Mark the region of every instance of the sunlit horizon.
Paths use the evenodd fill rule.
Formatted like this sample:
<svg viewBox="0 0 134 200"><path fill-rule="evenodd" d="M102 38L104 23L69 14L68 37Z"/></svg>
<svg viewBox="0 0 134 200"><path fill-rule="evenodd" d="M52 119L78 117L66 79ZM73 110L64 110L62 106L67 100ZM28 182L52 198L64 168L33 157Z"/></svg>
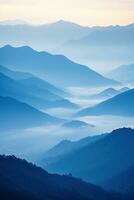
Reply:
<svg viewBox="0 0 134 200"><path fill-rule="evenodd" d="M6 19L0 20L1 25L2 24L7 24L5 25L10 24L12 25L17 24L25 24L33 26L37 26L48 25L61 22L76 24L80 26L86 27L90 27L101 26L99 27L103 26L101 27L116 26L128 26L132 24L134 24L134 21L132 22L116 24L91 24L88 25L80 23L76 21L72 21L61 19L54 20L47 22L43 21L45 22L35 22L21 19L17 19L13 18L15 19Z"/></svg>
<svg viewBox="0 0 134 200"><path fill-rule="evenodd" d="M134 1L128 0L129 1L123 0L114 0L111 2L104 0L100 1L96 0L92 1L93 0L82 0L84 1L76 0L73 1L69 0L65 0L64 2L61 0L57 0L55 1L49 0L49 2L45 0L37 0L39 1L31 0L19 0L21 1L13 0L10 1L6 0L0 0L0 21L10 20L14 20L19 19L27 22L33 24L46 24L54 22L61 20L72 22L85 26L98 26L119 25L123 25L130 24L134 22Z"/></svg>

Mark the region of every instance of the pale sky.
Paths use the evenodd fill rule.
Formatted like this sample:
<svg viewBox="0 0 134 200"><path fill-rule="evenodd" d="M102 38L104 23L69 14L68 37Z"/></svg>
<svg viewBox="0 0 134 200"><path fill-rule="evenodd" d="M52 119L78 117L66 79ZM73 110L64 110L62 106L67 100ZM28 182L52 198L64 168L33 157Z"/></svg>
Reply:
<svg viewBox="0 0 134 200"><path fill-rule="evenodd" d="M123 25L128 24L134 22L134 0L0 0L0 21L5 20L11 20L18 19L27 21L32 23L39 24L49 23L55 21L62 19L68 21L76 22L82 25L92 26L97 25L103 25L118 24Z"/></svg>

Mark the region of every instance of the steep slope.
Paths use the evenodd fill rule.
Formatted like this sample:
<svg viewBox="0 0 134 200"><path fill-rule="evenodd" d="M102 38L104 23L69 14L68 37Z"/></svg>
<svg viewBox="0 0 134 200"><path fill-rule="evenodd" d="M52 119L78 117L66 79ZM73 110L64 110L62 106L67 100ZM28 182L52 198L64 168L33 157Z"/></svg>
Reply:
<svg viewBox="0 0 134 200"><path fill-rule="evenodd" d="M50 92L63 97L68 96L67 92L63 91L62 89L58 88L44 80L41 79L37 77L32 74L29 73L16 71L10 70L7 68L3 66L0 66L0 72L9 77L15 80L17 80L21 82L27 86L32 86L37 87L38 85L38 89L42 89L50 91Z"/></svg>
<svg viewBox="0 0 134 200"><path fill-rule="evenodd" d="M34 199L44 200L42 199L51 200L61 200L65 199L84 200L114 200L118 198L113 196L111 193L111 195L100 188L88 183L86 183L78 179L72 178L74 177L66 176L52 175L40 168L23 160L18 159L12 156L0 156L0 173L1 177L0 184L0 188L4 186L7 191L9 190L16 194L16 190L19 194L26 195L27 198L31 196L33 200ZM7 193L8 198L10 198ZM1 199L5 200L5 198ZM4 193L4 191L1 192Z"/></svg>
<svg viewBox="0 0 134 200"><path fill-rule="evenodd" d="M105 135L96 135L98 136L87 137L78 141L72 142L74 141L64 140L62 141L55 146L51 149L45 153L44 152L43 158L39 163L43 168L49 164L52 163L54 163L62 158L63 158L67 155L85 146L91 144L91 143L96 141L102 138L103 137L105 137Z"/></svg>
<svg viewBox="0 0 134 200"><path fill-rule="evenodd" d="M41 97L48 100L62 100L63 98L64 97L60 97L59 94L60 94L64 96L66 95L67 97L67 93L62 90L50 85L48 84L50 83L48 83L43 80L42 80L39 78L33 76L33 77L21 80L19 80L19 83L23 84L25 87L29 88L32 92L37 94ZM54 92L50 92L49 89L53 91ZM58 94L53 93L55 92L58 93Z"/></svg>
<svg viewBox="0 0 134 200"><path fill-rule="evenodd" d="M43 113L39 111L27 104L21 102L15 99L8 97L1 97L0 95L0 130L5 130L18 129L22 129L30 127L38 126L43 125L55 123L59 123L61 121L57 118L51 117L50 115Z"/></svg>
<svg viewBox="0 0 134 200"><path fill-rule="evenodd" d="M38 87L38 85L33 83L34 79L35 78L30 78L19 81L14 80L5 75L0 72L1 94L1 95L5 95L10 96L10 95L14 97L19 98L19 97L25 100L25 96L26 98L28 95L29 99L30 99L39 97L40 98L44 98L46 100L54 100L63 99L45 89ZM40 99L39 99L40 101L42 100ZM36 82L36 79L35 80ZM38 83L38 80L37 81Z"/></svg>
<svg viewBox="0 0 134 200"><path fill-rule="evenodd" d="M52 101L56 100L60 100L63 99L59 96L51 92L47 89L44 88L43 85L42 81L39 79L35 77L31 77L31 78L20 80L19 83L23 85L33 94L35 94L41 98Z"/></svg>
<svg viewBox="0 0 134 200"><path fill-rule="evenodd" d="M11 69L29 72L39 76L40 77L55 85L62 86L62 87L79 86L95 86L118 85L119 83L115 81L106 78L94 71L85 66L75 63L63 56L59 55L53 55L43 52L38 52L26 46L24 47L14 48L8 45L2 48L0 48L0 63L3 65L7 66Z"/></svg>
<svg viewBox="0 0 134 200"><path fill-rule="evenodd" d="M24 79L31 78L33 75L29 73L23 72L14 71L10 70L9 69L5 67L0 65L0 73L2 73L7 76L15 80L19 80Z"/></svg>
<svg viewBox="0 0 134 200"><path fill-rule="evenodd" d="M120 94L103 102L96 105L95 106L84 109L77 113L77 116L81 116L96 115L111 115L128 116L134 116L134 108L133 104L134 100L134 89L133 89L126 92Z"/></svg>
<svg viewBox="0 0 134 200"><path fill-rule="evenodd" d="M37 83L35 86L31 79L31 85L28 85L26 80L26 85L24 80L22 85L20 82L19 84L19 82L8 77L1 73L0 74L0 95L3 96L9 96L25 102L39 109L42 109L56 107L77 108L77 105L74 104L65 99L59 98L58 97L47 90L38 88ZM38 82L38 81L39 80L35 81Z"/></svg>
<svg viewBox="0 0 134 200"><path fill-rule="evenodd" d="M102 138L71 153L62 158L56 162L51 164L47 166L47 169L52 172L61 173L69 173L69 172L73 174L73 176L79 177L90 182L92 182L96 184L101 184L112 177L117 175L126 169L134 165L134 159L133 155L134 147L134 130L125 128L121 129L116 130Z"/></svg>

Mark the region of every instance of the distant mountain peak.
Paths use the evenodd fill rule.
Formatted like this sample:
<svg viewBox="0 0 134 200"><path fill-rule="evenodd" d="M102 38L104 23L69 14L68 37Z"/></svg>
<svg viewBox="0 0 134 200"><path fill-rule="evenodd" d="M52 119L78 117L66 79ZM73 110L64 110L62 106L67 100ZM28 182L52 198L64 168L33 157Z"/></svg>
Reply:
<svg viewBox="0 0 134 200"><path fill-rule="evenodd" d="M23 49L21 50L29 51L38 52L32 48L31 47L26 45L24 46L17 46L15 47L11 45L8 44L4 46L3 45L2 49L9 50L13 51L11 50L18 50L16 49L20 50Z"/></svg>
<svg viewBox="0 0 134 200"><path fill-rule="evenodd" d="M70 23L64 20L61 19L56 22L57 23Z"/></svg>
<svg viewBox="0 0 134 200"><path fill-rule="evenodd" d="M77 24L75 23L70 21L66 21L66 20L61 19L59 20L55 23L66 24Z"/></svg>
<svg viewBox="0 0 134 200"><path fill-rule="evenodd" d="M61 19L55 22L50 24L51 25L55 25L64 26L71 27L69 26L75 27L84 28L88 28L90 27L86 27L81 25L74 22L68 21Z"/></svg>
<svg viewBox="0 0 134 200"><path fill-rule="evenodd" d="M14 48L14 47L8 44L6 45L5 45L1 48L9 49L10 48Z"/></svg>

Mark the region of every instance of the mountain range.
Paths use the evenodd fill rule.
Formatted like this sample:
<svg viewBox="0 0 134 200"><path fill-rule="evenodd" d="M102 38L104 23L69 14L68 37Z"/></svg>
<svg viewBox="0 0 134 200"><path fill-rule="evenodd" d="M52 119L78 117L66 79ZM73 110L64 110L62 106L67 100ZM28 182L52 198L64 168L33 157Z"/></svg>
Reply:
<svg viewBox="0 0 134 200"><path fill-rule="evenodd" d="M35 76L32 74L24 72L16 71L11 70L6 67L2 66L0 66L0 72L5 75L11 78L12 79L17 80L21 82L27 86L29 86L27 85L33 86L37 88L38 86L38 90L42 90L40 89L46 90L56 95L58 95L62 97L66 97L67 96L68 98L69 94L60 88L58 88L44 80L40 79L39 77Z"/></svg>
<svg viewBox="0 0 134 200"><path fill-rule="evenodd" d="M63 54L79 63L82 63L86 65L93 66L97 69L106 67L107 71L108 71L107 67L112 68L117 65L127 64L133 62L133 45L134 24L130 24L125 26L109 26L105 27L101 26L87 27L81 26L75 23L74 23L61 20L50 24L37 25L39 26L27 24L26 22L10 21L4 22L0 24L0 33L1 37L0 46L3 46L9 44L15 46L29 46L37 50L42 51L46 51L57 54ZM111 60L111 54L113 59Z"/></svg>
<svg viewBox="0 0 134 200"><path fill-rule="evenodd" d="M134 200L134 131L132 122L134 115L134 91L133 87L134 83L134 24L123 26L93 27L85 27L74 23L61 20L50 24L38 25L32 25L24 21L18 20L7 20L0 23L0 133L1 139L0 144L0 200ZM131 127L124 127L114 130L114 125L118 126L121 122L116 120L122 119L126 123L131 121ZM111 132L100 133L100 129L111 130L111 126L113 131ZM34 164L30 163L22 158L34 159ZM15 155L1 155L4 152L10 152ZM78 138L88 134L89 136L78 140ZM19 154L21 158L14 157ZM121 67L114 68L116 65Z"/></svg>
<svg viewBox="0 0 134 200"><path fill-rule="evenodd" d="M131 42L133 38L132 37L134 26L134 24L129 24L131 25L123 26L112 26L99 30L97 30L91 33L87 36L79 40L75 40L74 42L77 46L78 44L87 45L105 45L103 46L107 45L111 46L111 44L115 46L117 45L117 46L121 44L122 46L125 45L131 45L132 47L132 43ZM123 39L125 38L126 40Z"/></svg>
<svg viewBox="0 0 134 200"><path fill-rule="evenodd" d="M129 88L128 87L124 87L120 89L110 88L104 89L104 90L96 94L91 95L87 98L94 99L108 99L113 97L119 94L129 90Z"/></svg>
<svg viewBox="0 0 134 200"><path fill-rule="evenodd" d="M78 106L74 104L65 99L58 96L50 92L43 87L45 83L39 79L37 78L30 78L19 81L18 80L14 80L1 73L0 74L0 95L3 96L9 96L13 98L15 98L21 101L23 101L39 109L43 109L55 107L78 108L76 107Z"/></svg>
<svg viewBox="0 0 134 200"><path fill-rule="evenodd" d="M108 79L98 73L87 67L76 63L61 55L52 55L48 53L44 52L38 52L26 46L25 47L21 47L15 48L8 45L0 49L0 64L7 67L12 70L23 71L31 73L57 86L61 87L86 86L90 87L97 86L120 85L120 83L119 82ZM63 77L65 78L60 78Z"/></svg>
<svg viewBox="0 0 134 200"><path fill-rule="evenodd" d="M98 187L89 183L86 183L79 179L74 178L70 175L62 175L62 176L54 174L53 175L48 173L44 170L34 165L23 160L17 158L13 156L0 156L0 177L1 175L0 184L0 188L1 200L10 199L16 200L20 199L20 200L24 199L29 200L27 199L36 200L64 200L68 199L79 200L117 200L117 198L120 200L120 196L116 194L109 193Z"/></svg>
<svg viewBox="0 0 134 200"><path fill-rule="evenodd" d="M0 130L3 131L7 131L17 129L21 129L30 128L36 126L47 125L51 124L60 123L63 121L61 120L53 117L45 113L41 112L33 107L23 102L21 102L17 100L10 97L1 97L0 95Z"/></svg>
<svg viewBox="0 0 134 200"><path fill-rule="evenodd" d="M81 116L96 115L110 115L127 116L134 116L134 109L133 105L134 99L134 89L132 89L118 95L100 103L92 107L89 107L82 110L77 113L77 116Z"/></svg>
<svg viewBox="0 0 134 200"><path fill-rule="evenodd" d="M60 46L66 42L71 40L74 39L80 39L80 38L85 36L91 31L92 31L92 28L80 26L80 25L62 20L49 24L45 24L36 26L37 25L31 25L25 22L18 22L18 19L17 21L13 21L1 22L0 27L1 40L0 45L1 46L8 44L15 46L22 46L27 45L37 50L42 50L51 51ZM93 28L93 29L97 30L97 27ZM10 35L7 33L11 33Z"/></svg>
<svg viewBox="0 0 134 200"><path fill-rule="evenodd" d="M76 141L64 140L59 143L49 150L42 155L43 159L38 161L38 164L42 166L44 169L45 167L46 166L51 163L55 163L56 162L62 158L64 158L65 155L72 153L79 149L80 149L85 146L91 144L91 143L96 141L103 137L104 136L106 135L105 134L94 136L89 136L80 140Z"/></svg>
<svg viewBox="0 0 134 200"><path fill-rule="evenodd" d="M47 165L46 168L49 171L55 173L72 173L73 176L78 177L79 177L85 180L99 185L104 185L102 184L109 182L107 181L123 172L134 165L134 159L133 155L134 145L134 131L133 129L125 128L121 128L123 129L118 129L102 137L101 137L95 141L88 143L80 148L77 149L64 155L63 153L62 157L58 160L55 160L55 161Z"/></svg>
<svg viewBox="0 0 134 200"><path fill-rule="evenodd" d="M80 63L83 63L87 65L91 65L95 67L95 69L98 69L108 71L111 69L113 69L115 65L121 65L131 63L133 62L133 52L134 48L133 46L134 38L133 40L134 28L134 24L129 24L131 25L123 26L116 26L102 27L98 29L91 32L84 37L79 39L72 40L63 44L60 48L56 49L56 51L63 54L76 61Z"/></svg>

